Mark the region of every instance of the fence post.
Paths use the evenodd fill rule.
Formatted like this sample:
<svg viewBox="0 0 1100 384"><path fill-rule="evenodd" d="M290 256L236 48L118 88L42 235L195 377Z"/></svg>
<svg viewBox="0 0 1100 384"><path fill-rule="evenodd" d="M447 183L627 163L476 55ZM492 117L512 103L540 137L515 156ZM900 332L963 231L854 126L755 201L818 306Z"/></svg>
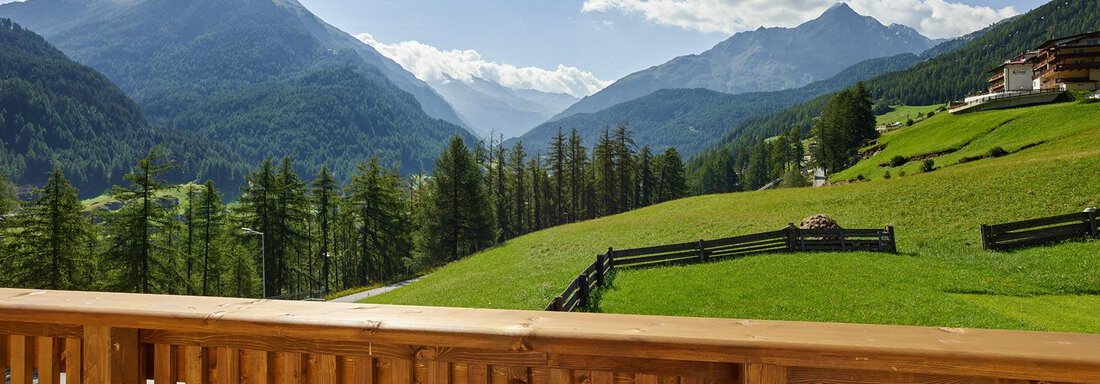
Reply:
<svg viewBox="0 0 1100 384"><path fill-rule="evenodd" d="M886 225L887 239L887 251L890 253L897 253L896 233L893 225Z"/></svg>
<svg viewBox="0 0 1100 384"><path fill-rule="evenodd" d="M601 254L596 256L595 268L596 272L596 279L597 285L601 287L605 286L605 272L604 267L606 256Z"/></svg>
<svg viewBox="0 0 1100 384"><path fill-rule="evenodd" d="M707 262L708 260L706 250L704 246L704 240L700 239L698 242L699 259L701 263Z"/></svg>
<svg viewBox="0 0 1100 384"><path fill-rule="evenodd" d="M606 255L607 269L610 270L614 267L614 259L613 255L614 251L612 247L609 247L605 255Z"/></svg>
<svg viewBox="0 0 1100 384"><path fill-rule="evenodd" d="M1098 224L1096 210L1097 212L1097 207L1090 207L1085 210L1088 215L1090 230L1091 237L1096 238L1100 237L1100 233L1098 233Z"/></svg>
<svg viewBox="0 0 1100 384"><path fill-rule="evenodd" d="M785 227L787 238L787 244L789 252L796 252L796 242L797 232L798 228L792 223L789 223L786 229Z"/></svg>
<svg viewBox="0 0 1100 384"><path fill-rule="evenodd" d="M563 303L563 297L559 295L554 298L551 305L551 311L558 312L562 311Z"/></svg>
<svg viewBox="0 0 1100 384"><path fill-rule="evenodd" d="M578 289L579 305L582 307L587 307L589 303L589 293L588 280L586 274L580 274L577 279L578 285Z"/></svg>
<svg viewBox="0 0 1100 384"><path fill-rule="evenodd" d="M980 225L981 241L982 249L987 251L991 249L990 229L988 225L982 224Z"/></svg>

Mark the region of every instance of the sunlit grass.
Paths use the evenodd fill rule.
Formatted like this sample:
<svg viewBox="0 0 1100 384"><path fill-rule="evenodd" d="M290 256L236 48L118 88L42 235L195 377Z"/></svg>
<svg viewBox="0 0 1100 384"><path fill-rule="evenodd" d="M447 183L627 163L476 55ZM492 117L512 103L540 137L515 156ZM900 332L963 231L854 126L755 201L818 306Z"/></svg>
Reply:
<svg viewBox="0 0 1100 384"><path fill-rule="evenodd" d="M815 213L829 214L846 227L874 228L893 223L898 233L900 255L824 253L756 256L712 264L618 272L613 288L602 295L601 310L609 312L775 319L1060 330L1100 332L1100 325L1062 314L1075 309L1100 314L1100 302L1089 295L1100 291L1100 241L1076 242L1005 253L981 251L977 225L1073 212L1100 202L1100 112L1095 105L1065 104L1032 108L1036 114L1059 115L1085 126L1039 125L1041 118L1012 109L1017 121L1035 123L1022 126L1048 130L1039 138L1036 132L1005 130L1001 141L989 134L988 146L1042 139L1046 144L1000 158L985 159L900 178L813 189L790 189L695 197L596 220L559 227L524 236L441 269L415 284L369 300L373 302L496 308L540 309L606 247L625 248L715 238L777 229ZM1001 113L954 116L938 116L909 129L914 140L930 141L942 134L918 135L917 129L939 129L938 123L971 133L983 132L1007 118ZM996 297L1027 297L1032 303L1052 296L1051 311L1021 308L1029 302ZM897 148L912 145L897 138ZM980 302L971 296L993 297Z"/></svg>

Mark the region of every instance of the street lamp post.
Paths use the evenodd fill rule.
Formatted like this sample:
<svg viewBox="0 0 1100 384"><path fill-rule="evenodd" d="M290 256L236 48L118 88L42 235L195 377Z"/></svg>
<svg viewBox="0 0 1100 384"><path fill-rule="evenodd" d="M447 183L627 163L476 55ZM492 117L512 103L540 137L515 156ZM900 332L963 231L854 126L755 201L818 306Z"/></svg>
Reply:
<svg viewBox="0 0 1100 384"><path fill-rule="evenodd" d="M245 227L241 229L242 233L248 235L257 235L261 237L261 260L262 264L261 268L262 272L262 298L267 298L266 291L266 265L265 242L265 234L262 232L256 231L250 228Z"/></svg>

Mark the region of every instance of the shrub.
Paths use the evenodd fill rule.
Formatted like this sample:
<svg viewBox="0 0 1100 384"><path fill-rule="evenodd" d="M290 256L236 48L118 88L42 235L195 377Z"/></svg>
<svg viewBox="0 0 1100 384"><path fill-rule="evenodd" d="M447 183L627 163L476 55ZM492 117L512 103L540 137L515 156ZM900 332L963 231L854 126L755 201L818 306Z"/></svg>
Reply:
<svg viewBox="0 0 1100 384"><path fill-rule="evenodd" d="M887 179L885 180L891 179L891 174L889 170L888 170L884 173L883 178L883 179Z"/></svg>
<svg viewBox="0 0 1100 384"><path fill-rule="evenodd" d="M905 122L906 126L912 126L914 124L914 120L911 118L910 118Z"/></svg>
<svg viewBox="0 0 1100 384"><path fill-rule="evenodd" d="M935 111L929 111L926 117L929 118L933 117L936 113Z"/></svg>
<svg viewBox="0 0 1100 384"><path fill-rule="evenodd" d="M908 158L898 155L892 158L888 164L892 167L898 167L903 165L908 162Z"/></svg>
<svg viewBox="0 0 1100 384"><path fill-rule="evenodd" d="M904 177L908 174L903 170L900 170L898 174L899 177Z"/></svg>
<svg viewBox="0 0 1100 384"><path fill-rule="evenodd" d="M867 180L863 174L859 174L856 176L856 180L861 181Z"/></svg>
<svg viewBox="0 0 1100 384"><path fill-rule="evenodd" d="M1001 157L1009 154L1010 153L1003 148L999 146L992 148L988 151L988 156L996 158L997 157Z"/></svg>
<svg viewBox="0 0 1100 384"><path fill-rule="evenodd" d="M934 160L930 159L926 159L922 164L920 168L921 172L930 172L934 170L935 169L935 165Z"/></svg>

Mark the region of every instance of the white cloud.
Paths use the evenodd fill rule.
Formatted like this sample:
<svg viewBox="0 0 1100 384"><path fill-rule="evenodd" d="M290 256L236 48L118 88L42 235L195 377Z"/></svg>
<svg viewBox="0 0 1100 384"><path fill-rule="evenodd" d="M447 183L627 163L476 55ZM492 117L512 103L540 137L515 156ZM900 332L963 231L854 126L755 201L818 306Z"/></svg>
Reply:
<svg viewBox="0 0 1100 384"><path fill-rule="evenodd" d="M585 0L582 6L582 12L598 12L617 11L629 14L641 14L646 20L659 24L710 33L715 32L730 34L763 26L791 27L816 17L838 0ZM980 6L973 6L941 0L848 0L849 5L859 13L874 17L885 24L897 23L912 27L926 36L933 38L954 37L983 28L995 22L1019 14L1012 6L997 9Z"/></svg>
<svg viewBox="0 0 1100 384"><path fill-rule="evenodd" d="M445 51L417 41L407 41L391 44L379 42L370 34L365 33L355 36L360 40L372 46L382 54L392 59L420 79L429 82L445 82L448 77L469 83L476 77L491 81L513 89L533 89L545 92L564 93L579 97L590 95L606 87L610 82L599 79L591 73L577 68L560 65L555 69L551 70L535 67L517 67L513 65L487 61L476 50L451 50Z"/></svg>

